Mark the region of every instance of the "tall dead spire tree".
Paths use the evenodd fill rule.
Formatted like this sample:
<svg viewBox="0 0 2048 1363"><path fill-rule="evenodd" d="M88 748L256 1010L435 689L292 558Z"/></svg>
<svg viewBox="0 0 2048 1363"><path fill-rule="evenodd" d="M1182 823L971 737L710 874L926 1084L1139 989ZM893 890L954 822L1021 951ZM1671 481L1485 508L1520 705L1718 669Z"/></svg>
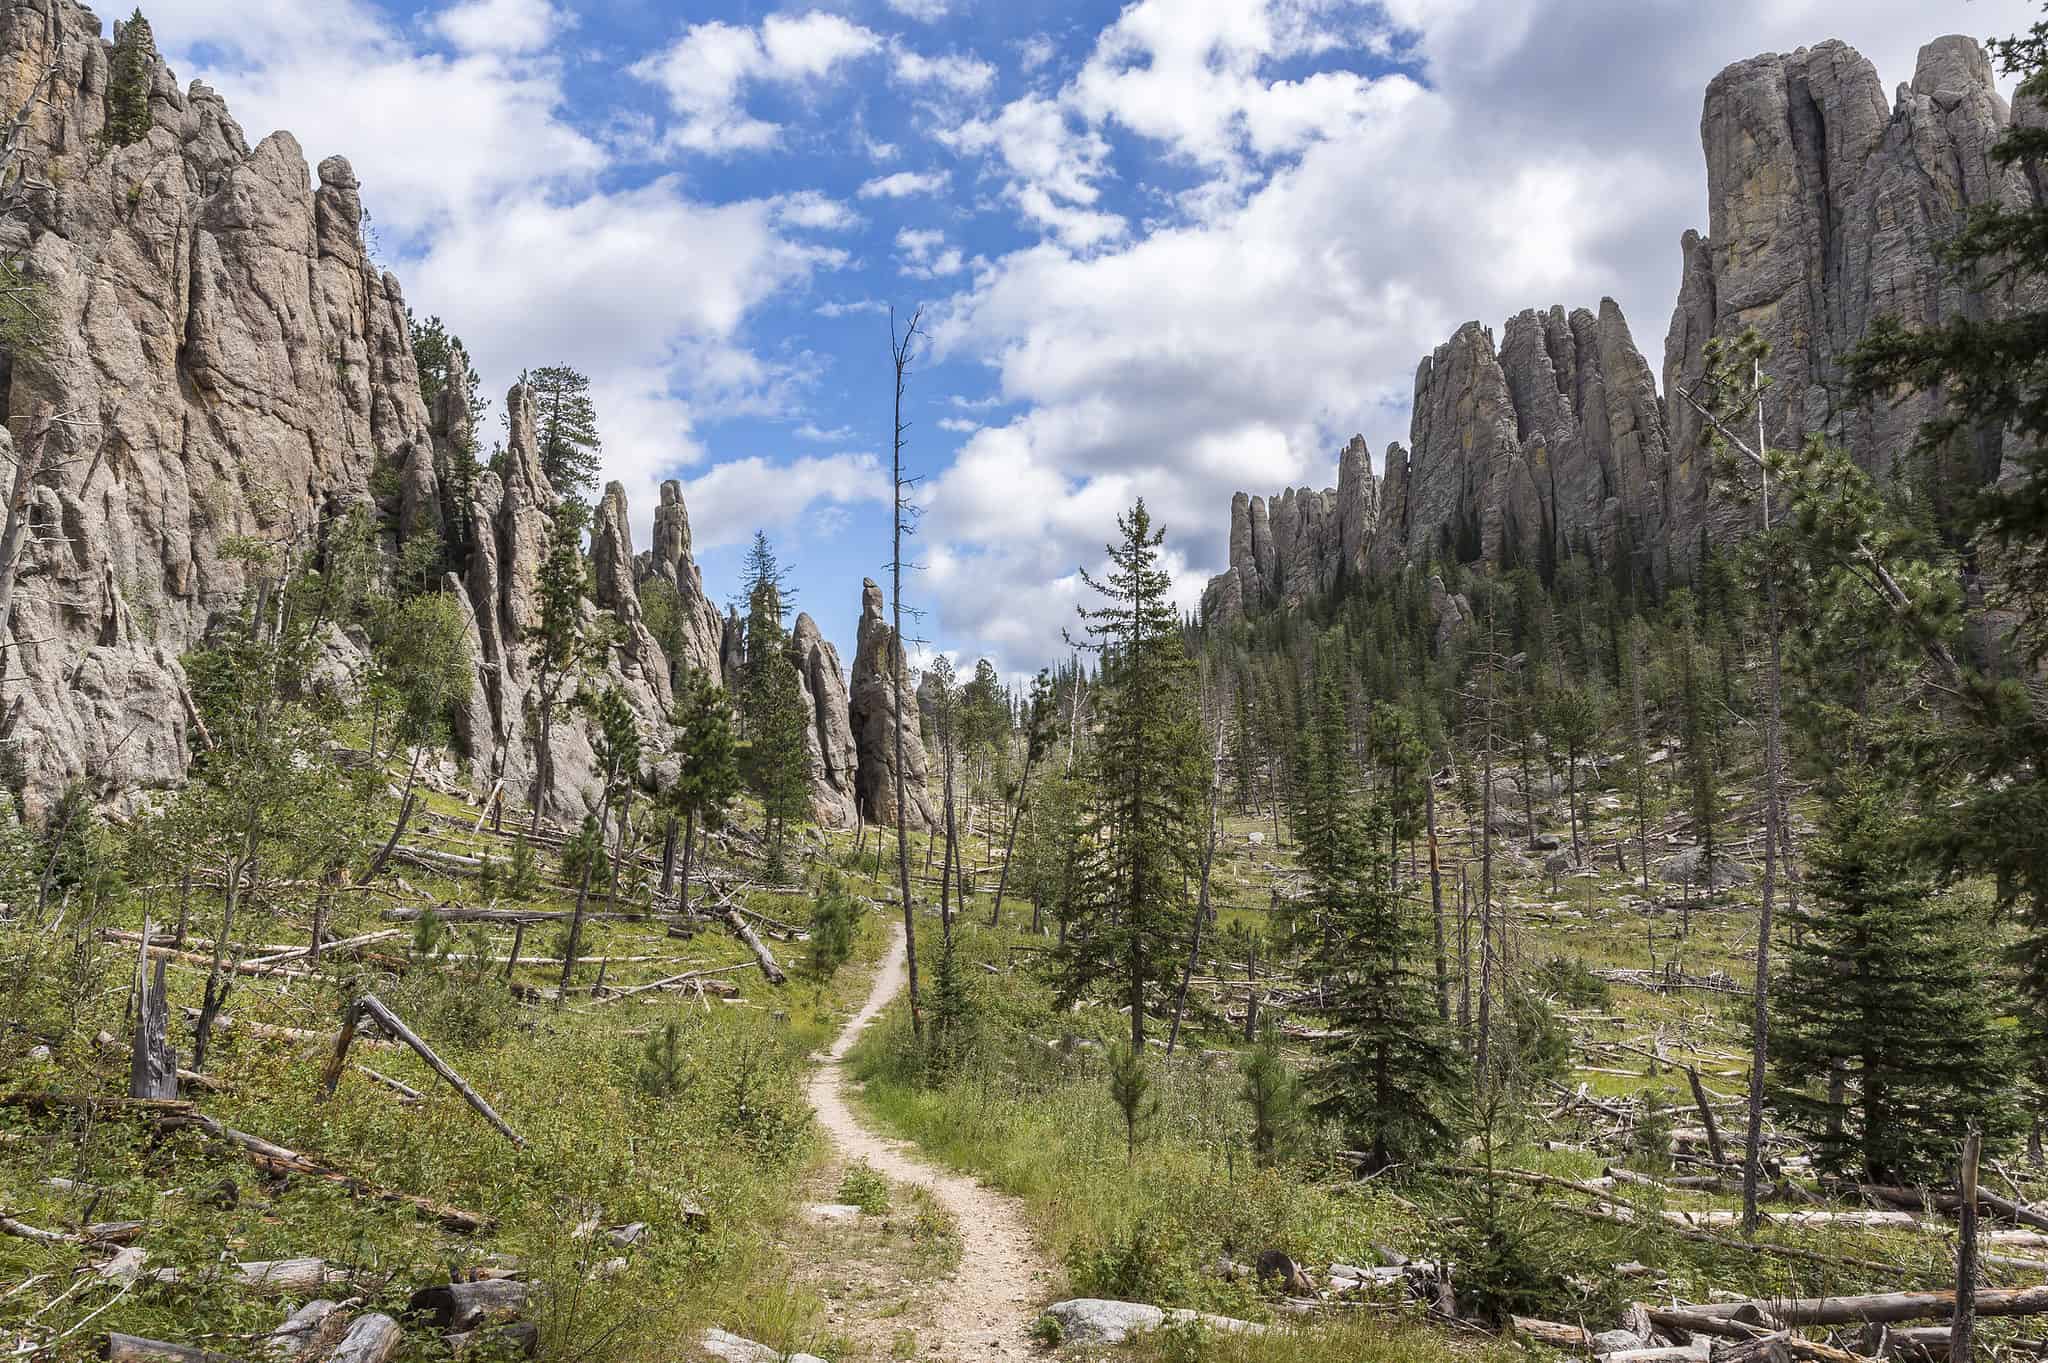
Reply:
<svg viewBox="0 0 2048 1363"><path fill-rule="evenodd" d="M905 815L907 772L904 739L904 685L908 669L904 653L902 582L904 568L903 541L914 529L920 510L910 496L920 479L904 474L904 453L909 425L904 416L904 401L917 343L922 337L922 307L913 310L906 325L899 329L893 306L890 313L891 350L894 373L892 441L893 499L891 577L892 636L891 640L893 757L895 780L898 875L906 943L909 1005L914 1036L922 1037L915 922L911 891L909 841Z"/></svg>

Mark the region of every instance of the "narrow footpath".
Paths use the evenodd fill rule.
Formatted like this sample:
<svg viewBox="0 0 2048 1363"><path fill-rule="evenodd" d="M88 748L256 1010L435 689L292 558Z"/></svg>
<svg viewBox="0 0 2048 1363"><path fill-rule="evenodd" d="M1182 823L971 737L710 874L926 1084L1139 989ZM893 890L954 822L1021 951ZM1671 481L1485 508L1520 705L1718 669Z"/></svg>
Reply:
<svg viewBox="0 0 2048 1363"><path fill-rule="evenodd" d="M863 1031L907 985L905 938L900 923L865 1004L839 1035L810 1081L809 1096L822 1128L846 1160L864 1160L892 1182L924 1186L956 1221L962 1249L960 1267L939 1290L935 1339L921 1340L920 1355L966 1363L993 1358L1023 1359L1034 1352L1029 1332L1055 1276L1034 1242L1017 1202L968 1176L942 1171L924 1161L910 1144L875 1134L853 1111L848 1096L852 1085L841 1062Z"/></svg>

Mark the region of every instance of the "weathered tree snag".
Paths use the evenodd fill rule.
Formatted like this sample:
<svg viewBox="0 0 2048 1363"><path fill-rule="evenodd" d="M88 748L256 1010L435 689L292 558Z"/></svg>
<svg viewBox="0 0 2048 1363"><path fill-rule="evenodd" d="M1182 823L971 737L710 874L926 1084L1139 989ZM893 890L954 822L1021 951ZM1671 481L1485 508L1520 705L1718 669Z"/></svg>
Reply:
<svg viewBox="0 0 2048 1363"><path fill-rule="evenodd" d="M513 1318L524 1312L529 1296L528 1284L512 1279L484 1279L476 1281L432 1286L415 1291L408 1302L408 1312L429 1316L438 1328L453 1331L469 1331L489 1322Z"/></svg>
<svg viewBox="0 0 2048 1363"><path fill-rule="evenodd" d="M721 918L731 930L752 952L763 974L771 984L779 986L786 983L786 976L754 931L747 925L737 910L729 906L721 912Z"/></svg>
<svg viewBox="0 0 2048 1363"><path fill-rule="evenodd" d="M136 1021L130 1071L130 1097L174 1101L178 1096L177 1056L168 1039L168 1009L165 982L166 960L158 958L153 979L149 967L148 945L152 924L145 916L142 945L138 953L135 975Z"/></svg>
<svg viewBox="0 0 2048 1363"><path fill-rule="evenodd" d="M341 1341L327 1358L326 1363L386 1363L403 1341L403 1332L396 1319L381 1313L368 1313L354 1319Z"/></svg>
<svg viewBox="0 0 2048 1363"><path fill-rule="evenodd" d="M1956 1287L1950 1354L1951 1363L1970 1363L1973 1348L1978 1250L1977 1244L1978 1182L1981 1141L1979 1132L1972 1127L1965 1138L1959 1168L1959 1234Z"/></svg>
<svg viewBox="0 0 2048 1363"><path fill-rule="evenodd" d="M363 995L346 1011L335 1045L335 1049L322 1080L324 1094L331 1096L337 1086L348 1049L361 1016L368 1015L412 1049L473 1108L517 1147L524 1148L525 1142L465 1080L445 1062L401 1020L373 995Z"/></svg>

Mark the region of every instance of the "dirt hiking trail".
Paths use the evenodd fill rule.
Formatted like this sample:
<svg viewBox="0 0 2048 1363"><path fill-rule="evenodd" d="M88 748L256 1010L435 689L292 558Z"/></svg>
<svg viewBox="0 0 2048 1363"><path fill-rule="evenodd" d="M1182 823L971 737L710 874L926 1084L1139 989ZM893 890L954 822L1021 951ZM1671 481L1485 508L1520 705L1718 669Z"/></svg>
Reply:
<svg viewBox="0 0 2048 1363"><path fill-rule="evenodd" d="M864 1160L891 1181L925 1187L955 1220L962 1248L959 1269L937 1292L936 1339L921 1340L920 1355L968 1363L991 1359L1023 1359L1035 1353L1029 1332L1046 1294L1058 1280L1029 1233L1019 1203L967 1176L941 1170L919 1158L911 1144L875 1134L855 1115L848 1100L853 1086L841 1061L864 1030L908 984L904 930L899 923L866 1002L838 1036L809 1083L809 1097L822 1128L845 1160Z"/></svg>

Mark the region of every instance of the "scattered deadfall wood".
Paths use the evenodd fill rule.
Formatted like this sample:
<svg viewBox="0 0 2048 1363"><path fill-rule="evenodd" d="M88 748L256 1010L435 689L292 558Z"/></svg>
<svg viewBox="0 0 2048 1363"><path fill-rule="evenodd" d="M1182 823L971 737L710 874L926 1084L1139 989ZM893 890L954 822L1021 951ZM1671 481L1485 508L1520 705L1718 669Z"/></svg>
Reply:
<svg viewBox="0 0 2048 1363"><path fill-rule="evenodd" d="M475 1110L517 1147L524 1148L524 1140L467 1081L445 1062L394 1013L373 995L366 994L356 1000L345 1013L322 1083L324 1093L331 1096L337 1085L359 1022L365 1016L370 1017L414 1051Z"/></svg>
<svg viewBox="0 0 2048 1363"><path fill-rule="evenodd" d="M227 1126L212 1118L189 1111L175 1111L157 1118L157 1124L164 1129L194 1128L217 1141L237 1147L249 1161L267 1173L317 1178L379 1200L405 1203L454 1230L472 1232L490 1230L495 1224L492 1218L441 1203L422 1196L381 1188L367 1181L329 1167L299 1153Z"/></svg>

